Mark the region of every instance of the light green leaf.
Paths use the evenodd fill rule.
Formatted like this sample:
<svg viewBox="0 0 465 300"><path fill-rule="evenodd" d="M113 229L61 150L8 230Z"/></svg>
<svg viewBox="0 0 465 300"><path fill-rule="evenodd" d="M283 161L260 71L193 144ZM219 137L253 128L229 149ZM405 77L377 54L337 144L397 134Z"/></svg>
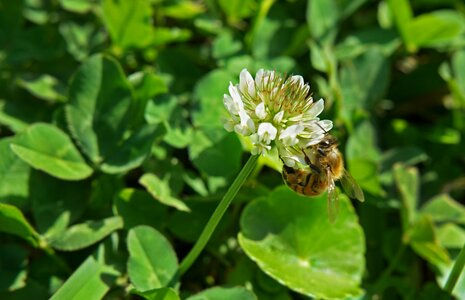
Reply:
<svg viewBox="0 0 465 300"><path fill-rule="evenodd" d="M85 248L101 240L114 231L123 228L123 220L119 217L111 217L97 221L89 221L85 223L74 225L61 234L60 235L56 235L49 242L52 247L64 251L73 251Z"/></svg>
<svg viewBox="0 0 465 300"><path fill-rule="evenodd" d="M24 216L20 210L15 207L11 205L5 204L0 203L0 232L7 232L5 233L16 235L26 240L36 248L39 244L39 235L29 223Z"/></svg>
<svg viewBox="0 0 465 300"><path fill-rule="evenodd" d="M154 101L148 102L145 112L145 118L149 124L163 124L166 126L167 132L163 140L175 148L184 148L191 142L193 129L187 119L188 115L187 110L180 106L179 99L172 95L161 95L160 97L156 97Z"/></svg>
<svg viewBox="0 0 465 300"><path fill-rule="evenodd" d="M462 248L465 243L465 230L459 226L453 223L445 223L436 229L438 241L443 248L458 249Z"/></svg>
<svg viewBox="0 0 465 300"><path fill-rule="evenodd" d="M429 216L424 215L417 218L410 229L405 233L404 240L408 242L417 253L426 260L432 264L438 267L449 264L450 262L450 258L446 249L441 246L437 238L433 222Z"/></svg>
<svg viewBox="0 0 465 300"><path fill-rule="evenodd" d="M190 211L189 207L182 201L172 196L170 187L168 182L169 178L162 180L154 174L145 173L139 180L139 183L146 188L149 193L156 199L162 203L166 205L174 207L179 210L184 211Z"/></svg>
<svg viewBox="0 0 465 300"><path fill-rule="evenodd" d="M55 177L66 180L78 180L83 179L91 175L93 171L85 162L68 135L53 125L38 123L31 126L24 132L16 137L11 146L14 153L34 168L44 171Z"/></svg>
<svg viewBox="0 0 465 300"><path fill-rule="evenodd" d="M125 1L109 0L104 0L102 4L103 14L103 20L107 28L114 43L118 46L124 48L141 48L149 46L153 41L155 35L153 26L151 20L153 12L150 1L140 0Z"/></svg>
<svg viewBox="0 0 465 300"><path fill-rule="evenodd" d="M166 6L162 8L162 12L165 16L178 19L190 19L194 18L198 15L205 11L204 4L193 1L182 1L180 2L175 2L174 4Z"/></svg>
<svg viewBox="0 0 465 300"><path fill-rule="evenodd" d="M178 263L176 255L168 240L163 235L153 228L146 226L137 226L129 231L127 240L127 244L129 253L128 268L129 277L132 283L139 291L143 292L157 288L168 287L174 287L178 280Z"/></svg>
<svg viewBox="0 0 465 300"><path fill-rule="evenodd" d="M383 97L389 82L389 67L388 60L379 48L375 47L370 47L363 54L352 60L346 62L340 72L340 82L342 91L343 103L343 112L346 118L350 119L352 113L358 109L363 108L369 110Z"/></svg>
<svg viewBox="0 0 465 300"><path fill-rule="evenodd" d="M441 194L431 199L423 205L421 209L421 213L429 215L433 221L438 222L452 222L456 223L465 224L465 208L463 205L456 201L447 194Z"/></svg>
<svg viewBox="0 0 465 300"><path fill-rule="evenodd" d="M135 290L131 291L132 294L135 294L140 296L148 300L180 300L179 296L177 294L174 289L170 288L156 288L158 289L154 289L142 292Z"/></svg>
<svg viewBox="0 0 465 300"><path fill-rule="evenodd" d="M451 261L449 264L441 266L438 273L437 278L436 276L437 280L439 286L444 287L446 283L446 282L450 275L453 267L455 263L455 261ZM462 272L458 279L456 284L453 290L452 295L457 299L464 299L465 297L465 272Z"/></svg>
<svg viewBox="0 0 465 300"><path fill-rule="evenodd" d="M448 10L437 10L430 13L421 15L413 19L407 26L407 44L418 47L427 46L435 46L445 44L460 36L465 31L465 19L461 14L456 11Z"/></svg>
<svg viewBox="0 0 465 300"><path fill-rule="evenodd" d="M257 9L257 5L256 1L252 0L219 0L218 3L221 8L231 22L237 22L241 19L252 15L255 10Z"/></svg>
<svg viewBox="0 0 465 300"><path fill-rule="evenodd" d="M51 300L80 300L84 299L89 300L101 300L110 288L110 284L107 281L112 274L108 274L105 270L105 266L96 261L92 256L89 256L79 267L50 299Z"/></svg>
<svg viewBox="0 0 465 300"><path fill-rule="evenodd" d="M96 0L59 0L61 6L66 10L76 13L85 13L89 11L95 6L96 6L97 2Z"/></svg>
<svg viewBox="0 0 465 300"><path fill-rule="evenodd" d="M410 8L409 0L389 0L387 1L391 14L393 17L398 30L405 41L408 37L408 27L413 17L413 12L411 6Z"/></svg>
<svg viewBox="0 0 465 300"><path fill-rule="evenodd" d="M327 41L331 43L333 39L337 33L338 28L337 23L339 20L339 10L337 4L335 0L307 0L307 8L306 17L308 26L313 38L317 40L323 41Z"/></svg>
<svg viewBox="0 0 465 300"><path fill-rule="evenodd" d="M462 99L462 106L465 107L465 50L463 50L455 53L452 58L452 67L456 80Z"/></svg>
<svg viewBox="0 0 465 300"><path fill-rule="evenodd" d="M66 98L64 94L64 86L54 77L47 74L43 74L38 77L31 79L23 77L18 80L19 85L27 90L33 95L38 98L51 101L60 101L64 102Z"/></svg>
<svg viewBox="0 0 465 300"><path fill-rule="evenodd" d="M196 126L213 126L224 127L221 118L226 116L226 111L223 104L222 95L227 93L228 84L236 79L229 72L219 69L217 69L209 73L199 80L196 85L194 91L194 110L192 113L193 121Z"/></svg>
<svg viewBox="0 0 465 300"><path fill-rule="evenodd" d="M129 109L132 101L132 93L131 88L123 73L121 67L117 61L109 57L98 54L91 57L84 62L74 75L69 87L69 103L65 108L69 128L82 149L94 163L99 164L106 160L109 156L113 156L125 139L124 134L127 130Z"/></svg>
<svg viewBox="0 0 465 300"><path fill-rule="evenodd" d="M212 49L212 55L215 59L219 59L227 57L235 54L242 49L242 42L234 38L233 34L229 31L222 31L213 42ZM221 83L224 84L224 82Z"/></svg>
<svg viewBox="0 0 465 300"><path fill-rule="evenodd" d="M347 160L361 159L376 162L380 159L381 154L378 148L377 143L377 133L372 123L368 121L364 121L357 126L354 131L349 137L346 147L346 156Z"/></svg>
<svg viewBox="0 0 465 300"><path fill-rule="evenodd" d="M357 217L348 199L340 194L340 210L336 223L332 224L328 220L326 195L311 198L300 196L286 187L279 187L266 198L260 198L250 203L243 212L241 219L241 231L239 235L239 243L248 256L258 263L261 269L266 273L291 289L311 297L331 299L338 299L361 294L360 284L365 267L364 255L365 249L364 234L357 221Z"/></svg>
<svg viewBox="0 0 465 300"><path fill-rule="evenodd" d="M413 224L416 217L418 205L419 189L419 177L418 170L413 167L407 167L399 163L394 165L394 178L401 197L402 205L401 209L403 226L405 231L409 225Z"/></svg>
<svg viewBox="0 0 465 300"><path fill-rule="evenodd" d="M213 287L196 294L196 295L187 298L186 300L256 300L257 298L254 293L243 287L235 287L229 288L217 287Z"/></svg>
<svg viewBox="0 0 465 300"><path fill-rule="evenodd" d="M28 184L30 173L30 169L28 165L16 156L10 148L10 144L14 141L14 138L4 138L0 140L0 203L5 203L14 205L19 208L25 207L26 205L29 193L29 188Z"/></svg>
<svg viewBox="0 0 465 300"><path fill-rule="evenodd" d="M358 184L366 191L373 195L381 196L385 194L380 181L378 171L378 165L370 160L362 159L353 159L348 161L348 166L351 174Z"/></svg>
<svg viewBox="0 0 465 300"><path fill-rule="evenodd" d="M63 37L66 43L67 50L76 60L81 61L85 59L92 51L96 47L101 44L105 42L106 37L104 33L98 30L90 23L81 24L79 23L68 21L70 22L61 22L59 25L59 32Z"/></svg>

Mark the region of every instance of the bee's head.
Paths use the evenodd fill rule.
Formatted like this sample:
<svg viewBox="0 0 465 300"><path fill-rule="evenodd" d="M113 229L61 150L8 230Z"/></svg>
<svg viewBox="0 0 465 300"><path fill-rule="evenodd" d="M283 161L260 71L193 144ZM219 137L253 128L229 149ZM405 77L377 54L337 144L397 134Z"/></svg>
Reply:
<svg viewBox="0 0 465 300"><path fill-rule="evenodd" d="M319 146L326 149L331 148L338 145L337 139L333 136L329 134L326 134L324 138L320 143Z"/></svg>

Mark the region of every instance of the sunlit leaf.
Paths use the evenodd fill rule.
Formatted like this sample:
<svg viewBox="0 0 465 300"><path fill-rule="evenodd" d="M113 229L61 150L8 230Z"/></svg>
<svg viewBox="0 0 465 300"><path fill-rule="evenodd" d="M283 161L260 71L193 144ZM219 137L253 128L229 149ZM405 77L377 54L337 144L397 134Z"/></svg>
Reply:
<svg viewBox="0 0 465 300"><path fill-rule="evenodd" d="M330 223L327 213L326 194L319 197L310 198L300 196L286 187L277 188L268 198L260 198L250 203L243 212L241 219L241 231L239 235L239 243L249 257L256 261L262 270L295 291L314 297L323 298L341 298L358 295L362 292L360 288L361 277L364 270L364 254L365 248L363 231L357 222L357 218L347 198L341 195L339 216L334 224Z"/></svg>
<svg viewBox="0 0 465 300"><path fill-rule="evenodd" d="M174 287L177 282L177 274L178 264L176 255L169 242L164 236L154 229L147 226L137 226L129 231L127 241L127 245L129 253L128 268L129 277L132 283L139 291L144 292L157 288L168 287Z"/></svg>
<svg viewBox="0 0 465 300"><path fill-rule="evenodd" d="M417 213L416 211L418 207L419 187L419 177L418 170L413 167L409 168L397 163L394 167L394 176L396 183L401 199L403 205L401 210L403 215L403 224L405 229L414 222Z"/></svg>
<svg viewBox="0 0 465 300"><path fill-rule="evenodd" d="M123 220L119 217L111 217L109 218L97 221L90 221L72 226L59 235L55 235L52 240L49 241L52 247L65 251L73 251L87 247L99 241L114 231L123 227Z"/></svg>
<svg viewBox="0 0 465 300"><path fill-rule="evenodd" d="M34 246L38 246L39 239L39 235L29 223L24 216L20 210L15 207L11 205L5 204L0 203L0 231L10 234L16 235L26 240Z"/></svg>
<svg viewBox="0 0 465 300"><path fill-rule="evenodd" d="M149 1L139 0L128 1L104 0L102 4L103 14L103 20L115 44L123 48L142 47L147 47L152 43L155 35L154 32L154 28L151 24L150 19L152 15L152 9Z"/></svg>
<svg viewBox="0 0 465 300"><path fill-rule="evenodd" d="M93 171L85 162L83 158L75 147L68 135L53 125L39 123L30 127L23 133L16 137L11 146L14 153L34 168L44 171L53 176L66 180L78 180L83 179L91 175Z"/></svg>
<svg viewBox="0 0 465 300"><path fill-rule="evenodd" d="M78 300L82 299L95 300L101 300L111 287L105 280L113 277L113 274L109 274L104 270L106 270L105 266L96 261L91 255L81 264L60 288L50 299L53 300Z"/></svg>
<svg viewBox="0 0 465 300"><path fill-rule="evenodd" d="M176 292L171 288L158 288L150 290L149 290L142 292L135 290L130 292L132 293L140 296L145 299L150 300L180 300L180 299Z"/></svg>
<svg viewBox="0 0 465 300"><path fill-rule="evenodd" d="M224 288L222 287L213 287L196 294L196 295L187 298L186 300L206 300L204 299L213 300L253 300L257 299L255 295L252 292L245 288L241 287Z"/></svg>
<svg viewBox="0 0 465 300"><path fill-rule="evenodd" d="M30 167L18 157L14 153L10 148L10 144L15 140L12 138L4 138L0 140L0 202L3 203L12 204L20 208L24 207L26 205L29 192L29 188L28 183L30 171Z"/></svg>
<svg viewBox="0 0 465 300"><path fill-rule="evenodd" d="M142 176L139 180L140 184L143 185L152 196L163 204L174 207L179 210L184 211L190 211L189 207L181 200L176 198L172 194L167 180L162 180L154 174L148 173Z"/></svg>

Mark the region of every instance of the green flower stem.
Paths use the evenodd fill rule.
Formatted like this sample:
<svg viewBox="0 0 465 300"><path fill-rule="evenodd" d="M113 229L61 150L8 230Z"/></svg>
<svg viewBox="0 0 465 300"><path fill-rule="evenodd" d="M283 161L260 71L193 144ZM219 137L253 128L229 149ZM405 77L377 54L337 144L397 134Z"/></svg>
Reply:
<svg viewBox="0 0 465 300"><path fill-rule="evenodd" d="M451 272L449 276L445 285L444 289L451 294L457 282L457 281L461 274L464 266L465 264L465 245L464 245L461 250L455 262Z"/></svg>
<svg viewBox="0 0 465 300"><path fill-rule="evenodd" d="M179 269L179 273L182 275L187 271L197 258L206 245L222 217L239 190L254 168L258 159L259 155L252 155L242 169L224 196L209 220L196 243L181 263Z"/></svg>

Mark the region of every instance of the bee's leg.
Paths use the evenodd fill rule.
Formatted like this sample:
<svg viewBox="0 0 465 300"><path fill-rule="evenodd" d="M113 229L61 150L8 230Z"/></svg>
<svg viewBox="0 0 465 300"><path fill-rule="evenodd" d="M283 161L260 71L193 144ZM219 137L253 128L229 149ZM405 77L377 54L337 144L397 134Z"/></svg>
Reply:
<svg viewBox="0 0 465 300"><path fill-rule="evenodd" d="M312 170L313 171L318 174L322 173L321 172L321 169L315 165L311 163L309 163L309 166Z"/></svg>
<svg viewBox="0 0 465 300"><path fill-rule="evenodd" d="M313 171L318 174L322 173L321 172L320 168L316 166L316 165L312 163L310 159L303 149L302 148L302 153L303 151L305 161L307 164L312 170Z"/></svg>
<svg viewBox="0 0 465 300"><path fill-rule="evenodd" d="M309 165L311 165L312 164L310 159L307 154L304 150L305 149L301 149L302 152L304 156L305 162Z"/></svg>

